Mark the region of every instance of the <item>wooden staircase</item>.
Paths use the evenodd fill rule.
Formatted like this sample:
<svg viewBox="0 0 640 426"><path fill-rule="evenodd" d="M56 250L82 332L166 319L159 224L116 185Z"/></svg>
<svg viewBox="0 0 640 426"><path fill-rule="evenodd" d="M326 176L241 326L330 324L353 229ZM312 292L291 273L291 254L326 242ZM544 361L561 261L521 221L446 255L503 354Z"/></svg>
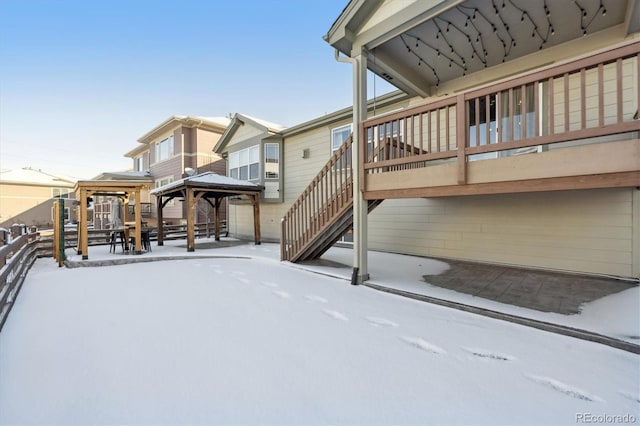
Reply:
<svg viewBox="0 0 640 426"><path fill-rule="evenodd" d="M353 227L353 172L351 164L352 137L349 137L339 149L333 154L331 158L293 204L282 219L281 227L281 260L297 262L318 258L347 232ZM383 201L382 200L369 201L369 212Z"/></svg>

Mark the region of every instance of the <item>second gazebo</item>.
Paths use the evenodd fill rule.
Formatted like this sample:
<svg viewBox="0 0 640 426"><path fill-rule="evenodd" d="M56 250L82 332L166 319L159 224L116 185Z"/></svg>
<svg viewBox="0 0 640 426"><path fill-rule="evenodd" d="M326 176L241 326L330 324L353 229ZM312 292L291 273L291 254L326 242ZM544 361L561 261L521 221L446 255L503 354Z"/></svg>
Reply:
<svg viewBox="0 0 640 426"><path fill-rule="evenodd" d="M220 205L223 198L233 196L246 196L253 205L254 219L254 240L256 245L261 244L259 199L264 187L254 183L240 180L210 172L186 177L150 191L150 194L157 196L158 228L158 245L162 247L164 236L162 209L169 201L175 198L181 198L186 202L187 234L187 252L195 251L195 207L198 200L204 199L214 208L215 239L219 241L220 233Z"/></svg>

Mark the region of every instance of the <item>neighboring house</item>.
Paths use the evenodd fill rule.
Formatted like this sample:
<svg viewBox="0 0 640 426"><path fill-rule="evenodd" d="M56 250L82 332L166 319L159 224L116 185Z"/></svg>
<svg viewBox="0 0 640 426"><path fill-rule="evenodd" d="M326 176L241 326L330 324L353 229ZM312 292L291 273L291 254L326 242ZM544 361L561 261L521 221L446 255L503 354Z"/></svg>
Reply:
<svg viewBox="0 0 640 426"><path fill-rule="evenodd" d="M324 38L354 67L354 112L344 111L271 134L260 134L260 179L267 172L263 147L277 139L281 152L278 178L281 195L262 207L263 239L282 239L283 259L296 261L317 257L354 225L354 263L361 281L368 277L366 248L427 256L634 278L640 278L640 123L638 119L640 35L639 2L586 0L581 2L447 1L412 2L351 0ZM376 99L375 115L366 99L368 69L403 91ZM230 211L230 230L241 236L250 236L250 210L240 204ZM215 151L229 154L246 145L241 124L227 130ZM357 149L349 148L350 138L327 165L331 153L351 129ZM260 127L239 118L248 127ZM356 170L349 168L353 156Z"/></svg>
<svg viewBox="0 0 640 426"><path fill-rule="evenodd" d="M24 224L30 226L36 226L40 228L51 227L53 222L53 201L57 198L65 198L65 222L75 221L75 209L73 203L75 196L73 189L75 182L72 178L56 176L36 169L26 167L21 169L17 169L0 172L0 228L8 228L14 224Z"/></svg>
<svg viewBox="0 0 640 426"><path fill-rule="evenodd" d="M261 228L263 241L277 241L279 237L279 220L281 216L286 186L283 177L283 164L281 160L283 151L283 137L281 133L285 127L239 113L234 115L225 132L215 146L213 150L227 160L227 174L232 178L249 181L265 187L261 200ZM228 230L230 234L240 238L252 239L253 231L253 210L249 201L240 197L232 197L229 202L229 223Z"/></svg>
<svg viewBox="0 0 640 426"><path fill-rule="evenodd" d="M351 133L352 108L346 108L289 128L241 114L235 114L230 124L213 150L227 159L228 175L239 179L246 180L266 186L261 201L261 228L263 241L279 242L281 234L281 220L289 208L331 156ZM247 200L231 199L229 209L229 229L230 235L244 239L251 239L253 234L253 219L251 205ZM397 92L382 97L376 101L376 111L387 111L407 104L407 96ZM373 114L373 103L370 108Z"/></svg>
<svg viewBox="0 0 640 426"><path fill-rule="evenodd" d="M93 219L94 229L109 229L121 225L125 215L124 208L128 209L126 217L128 221L135 217L135 201L132 196L127 197L108 195L96 195L91 197L91 201L88 207L88 217ZM113 172L104 172L91 179L97 181L121 181L144 182L153 185L153 179L148 171L130 171ZM147 223L152 220L152 204L149 200L149 190L143 190L141 196L141 211L142 221Z"/></svg>
<svg viewBox="0 0 640 426"><path fill-rule="evenodd" d="M210 171L225 175L227 163L211 151L230 122L229 118L222 117L175 116L169 118L155 127L138 139L139 146L124 155L133 159L133 172L144 172L153 180L155 189L192 174ZM186 220L184 203L173 200L165 207L163 213L163 220L168 223L182 223ZM157 225L157 210L155 200L146 192L141 200L145 206L149 205L149 213L145 220L152 226ZM198 205L196 223L212 220L212 208L202 199ZM220 210L225 211L224 205Z"/></svg>

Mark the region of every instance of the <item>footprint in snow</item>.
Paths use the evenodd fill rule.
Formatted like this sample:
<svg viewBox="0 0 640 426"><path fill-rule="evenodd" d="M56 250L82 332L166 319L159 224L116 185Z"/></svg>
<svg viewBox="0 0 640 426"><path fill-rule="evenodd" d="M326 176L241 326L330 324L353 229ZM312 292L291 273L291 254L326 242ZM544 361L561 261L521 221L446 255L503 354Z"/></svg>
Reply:
<svg viewBox="0 0 640 426"><path fill-rule="evenodd" d="M392 321L385 318L379 317L366 317L366 319L372 326L379 327L398 327L398 324Z"/></svg>
<svg viewBox="0 0 640 426"><path fill-rule="evenodd" d="M231 275L234 276L241 276L246 275L246 273L241 271L235 271L231 272Z"/></svg>
<svg viewBox="0 0 640 426"><path fill-rule="evenodd" d="M217 268L214 272L218 274L223 274L223 271L218 269Z"/></svg>
<svg viewBox="0 0 640 426"><path fill-rule="evenodd" d="M446 354L447 352L443 349L435 345L428 342L421 338L417 337L404 336L400 338L406 343L412 346L430 353L439 354Z"/></svg>
<svg viewBox="0 0 640 426"><path fill-rule="evenodd" d="M285 291L279 290L273 290L272 293L277 296L284 299L289 299L291 298L290 294Z"/></svg>
<svg viewBox="0 0 640 426"><path fill-rule="evenodd" d="M246 284L250 283L250 280L249 279L236 277L237 280L241 282Z"/></svg>
<svg viewBox="0 0 640 426"><path fill-rule="evenodd" d="M261 284L267 287L274 288L279 287L278 284L272 282L266 281L261 281Z"/></svg>
<svg viewBox="0 0 640 426"><path fill-rule="evenodd" d="M630 392L619 391L619 394L624 397L634 402L639 403L640 403L640 396L639 394L635 394L635 395Z"/></svg>
<svg viewBox="0 0 640 426"><path fill-rule="evenodd" d="M329 316L337 320L346 321L348 321L348 318L343 314L337 311L332 310L328 309L324 309L323 312Z"/></svg>
<svg viewBox="0 0 640 426"><path fill-rule="evenodd" d="M312 302L323 303L328 303L328 300L320 296L314 295L306 295L305 297L308 301Z"/></svg>
<svg viewBox="0 0 640 426"><path fill-rule="evenodd" d="M475 357L478 357L484 359L490 360L507 361L512 361L517 359L512 356L483 349L473 348L469 348L463 347L462 349L469 353Z"/></svg>
<svg viewBox="0 0 640 426"><path fill-rule="evenodd" d="M532 375L526 375L527 378L537 383L574 398L590 402L599 401L599 402L603 401L602 399L585 391L566 384L559 381L551 378Z"/></svg>

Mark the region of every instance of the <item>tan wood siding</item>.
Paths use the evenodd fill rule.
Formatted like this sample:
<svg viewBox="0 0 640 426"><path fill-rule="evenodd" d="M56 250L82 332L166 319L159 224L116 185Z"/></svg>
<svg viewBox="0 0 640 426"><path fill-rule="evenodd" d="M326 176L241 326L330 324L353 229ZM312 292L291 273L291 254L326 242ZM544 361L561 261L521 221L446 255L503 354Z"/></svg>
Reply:
<svg viewBox="0 0 640 426"><path fill-rule="evenodd" d="M604 190L568 191L541 193L423 199L388 200L370 214L369 241L371 248L418 255L483 261L515 265L631 277L638 266L633 254L634 241L632 237L640 219L634 211L633 199L636 189L608 189Z"/></svg>

